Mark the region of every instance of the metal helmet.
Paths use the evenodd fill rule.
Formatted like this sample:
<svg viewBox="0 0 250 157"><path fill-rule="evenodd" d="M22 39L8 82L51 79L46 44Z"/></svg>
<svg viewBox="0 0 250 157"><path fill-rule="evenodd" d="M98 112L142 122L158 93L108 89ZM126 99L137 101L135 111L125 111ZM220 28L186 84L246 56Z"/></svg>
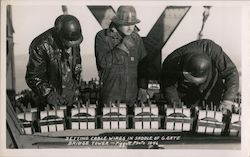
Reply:
<svg viewBox="0 0 250 157"><path fill-rule="evenodd" d="M68 46L71 47L75 45L79 45L83 40L82 32L81 31L81 27L80 23L77 18L71 15L60 15L55 21L55 27L56 31L60 38L63 43Z"/></svg>
<svg viewBox="0 0 250 157"><path fill-rule="evenodd" d="M186 79L190 82L197 84L200 84L205 82L208 76L211 66L211 61L209 57L205 54L201 53L195 53L193 54L188 56L184 59L183 70L183 74Z"/></svg>
<svg viewBox="0 0 250 157"><path fill-rule="evenodd" d="M129 25L133 25L139 23L140 21L141 20L137 19L136 12L135 8L132 6L120 6L117 11L117 12L116 16L111 20L118 25L128 26Z"/></svg>

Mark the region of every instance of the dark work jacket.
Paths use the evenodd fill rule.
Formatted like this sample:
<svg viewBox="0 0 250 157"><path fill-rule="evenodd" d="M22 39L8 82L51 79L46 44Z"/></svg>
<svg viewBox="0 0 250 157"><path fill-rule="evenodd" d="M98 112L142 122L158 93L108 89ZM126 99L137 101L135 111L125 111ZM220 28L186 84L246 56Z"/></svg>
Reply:
<svg viewBox="0 0 250 157"><path fill-rule="evenodd" d="M238 72L235 65L222 49L222 48L211 40L204 39L192 42L179 48L170 54L164 61L162 70L161 83L161 87L165 97L169 101L178 101L180 98L187 106L194 104L200 104L202 100L213 102L217 105L223 100L229 100L233 101L236 97L238 91L239 85L239 77ZM188 83L184 81L183 71L183 63L188 55L192 53L204 53L211 58L212 66L208 75L207 81L199 86Z"/></svg>
<svg viewBox="0 0 250 157"><path fill-rule="evenodd" d="M62 63L61 63L64 50L61 43L59 41L58 37L56 36L54 28L51 28L34 39L31 44L29 50L29 60L27 65L26 78L26 82L29 87L40 97L45 98L51 91L55 91L61 94L62 92ZM80 46L72 47L73 54L72 65L72 75L73 81L76 85L80 78L81 71L77 70L76 72L76 66L81 66Z"/></svg>
<svg viewBox="0 0 250 157"><path fill-rule="evenodd" d="M129 50L130 53L128 54L124 51L116 47L122 41L122 37L114 27L102 30L97 33L95 40L95 50L96 62L101 85L101 89L100 94L102 103L109 103L112 101L131 102L136 100L138 90L138 86L140 86L140 82L142 82L143 78L138 78L138 66L139 62L146 56L146 52L141 38L135 30L131 35L135 40L135 46ZM137 78L139 80L139 84L137 81Z"/></svg>

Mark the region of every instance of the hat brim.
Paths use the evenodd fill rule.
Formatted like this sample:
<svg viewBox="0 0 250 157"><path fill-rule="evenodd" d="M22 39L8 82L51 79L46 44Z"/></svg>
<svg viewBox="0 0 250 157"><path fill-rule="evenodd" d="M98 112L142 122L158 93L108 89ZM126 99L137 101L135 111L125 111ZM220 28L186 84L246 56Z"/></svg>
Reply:
<svg viewBox="0 0 250 157"><path fill-rule="evenodd" d="M186 79L190 82L197 84L201 84L205 82L207 80L207 76L206 75L201 77L196 77L192 76L189 72L185 72L184 70L183 74Z"/></svg>
<svg viewBox="0 0 250 157"><path fill-rule="evenodd" d="M80 45L83 40L83 36L81 35L79 39L74 41L70 41L63 38L61 39L64 44L69 47L74 47L72 46Z"/></svg>
<svg viewBox="0 0 250 157"><path fill-rule="evenodd" d="M132 25L142 22L138 19L137 19L134 21L124 21L119 19L115 17L115 18L112 19L112 22L117 23L115 24L120 25L127 26Z"/></svg>

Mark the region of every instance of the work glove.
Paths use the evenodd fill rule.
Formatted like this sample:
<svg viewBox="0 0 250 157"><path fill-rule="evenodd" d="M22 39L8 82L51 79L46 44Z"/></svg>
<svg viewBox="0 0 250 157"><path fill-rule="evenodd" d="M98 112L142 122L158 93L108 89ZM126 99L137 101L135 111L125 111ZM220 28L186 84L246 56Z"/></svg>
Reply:
<svg viewBox="0 0 250 157"><path fill-rule="evenodd" d="M77 75L81 73L82 69L82 68L81 64L76 64L74 71L74 74Z"/></svg>
<svg viewBox="0 0 250 157"><path fill-rule="evenodd" d="M135 39L130 35L126 36L122 39L122 42L118 45L118 49L119 48L123 50L127 53L129 54L129 50L135 46Z"/></svg>
<svg viewBox="0 0 250 157"><path fill-rule="evenodd" d="M51 91L47 97L47 103L55 106L62 106L67 104L67 100L61 96L56 92L52 91L52 93Z"/></svg>
<svg viewBox="0 0 250 157"><path fill-rule="evenodd" d="M222 102L219 107L220 111L222 111L223 116L224 115L228 115L232 113L232 110L234 102L229 100L226 100L222 101Z"/></svg>
<svg viewBox="0 0 250 157"><path fill-rule="evenodd" d="M82 68L81 64L76 64L75 68L74 69L74 74L76 78L77 81L80 81L80 76L82 69Z"/></svg>
<svg viewBox="0 0 250 157"><path fill-rule="evenodd" d="M134 47L135 45L135 40L130 34L129 36L125 36L122 41L123 44L129 49Z"/></svg>
<svg viewBox="0 0 250 157"><path fill-rule="evenodd" d="M73 106L77 107L80 101L81 102L80 98L79 100L80 95L80 92L78 88L74 93L72 92L73 95L72 98L71 104L68 104L68 106ZM81 106L85 107L87 106L83 105Z"/></svg>
<svg viewBox="0 0 250 157"><path fill-rule="evenodd" d="M147 89L140 88L138 92L138 98L139 102L143 103L148 102L146 101L150 99L150 96L147 90Z"/></svg>
<svg viewBox="0 0 250 157"><path fill-rule="evenodd" d="M240 105L237 103L235 101L232 107L232 113L239 113L241 109L240 110Z"/></svg>

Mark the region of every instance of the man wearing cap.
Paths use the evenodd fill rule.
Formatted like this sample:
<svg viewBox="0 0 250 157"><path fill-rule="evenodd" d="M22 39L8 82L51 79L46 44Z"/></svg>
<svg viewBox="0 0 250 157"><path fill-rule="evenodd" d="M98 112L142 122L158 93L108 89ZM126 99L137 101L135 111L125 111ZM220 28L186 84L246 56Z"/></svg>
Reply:
<svg viewBox="0 0 250 157"><path fill-rule="evenodd" d="M135 30L135 25L141 21L136 17L136 12L134 6L120 6L117 11L116 17L112 19L112 21L108 29L104 29L97 33L95 40L95 50L96 62L100 79L101 87L100 95L101 99L101 103L108 105L113 102L117 101L126 103L130 106L134 104L137 98L138 94L138 90L140 87L140 94L145 96L147 87L145 79L138 77L138 65L141 60L146 56L146 53L143 42L136 29Z"/></svg>
<svg viewBox="0 0 250 157"><path fill-rule="evenodd" d="M211 40L204 39L192 42L179 48L170 54L164 61L162 70L161 87L165 97L169 103L179 102L179 98L186 105L189 107L193 105L196 106L202 106L202 101L205 101L210 107L211 101L216 106L221 108L223 112L232 112L232 107L236 98L238 92L239 84L239 77L238 72L235 65L222 49L221 47Z"/></svg>
<svg viewBox="0 0 250 157"><path fill-rule="evenodd" d="M81 27L79 22L77 18L71 15L60 15L55 21L55 25L34 39L31 44L29 50L29 60L27 65L26 78L27 85L40 97L41 103L40 109L43 109L46 104L61 106L62 105L72 105L76 99L77 93L77 87L79 83L80 78L81 68L80 43L82 42L83 38L81 31Z"/></svg>

